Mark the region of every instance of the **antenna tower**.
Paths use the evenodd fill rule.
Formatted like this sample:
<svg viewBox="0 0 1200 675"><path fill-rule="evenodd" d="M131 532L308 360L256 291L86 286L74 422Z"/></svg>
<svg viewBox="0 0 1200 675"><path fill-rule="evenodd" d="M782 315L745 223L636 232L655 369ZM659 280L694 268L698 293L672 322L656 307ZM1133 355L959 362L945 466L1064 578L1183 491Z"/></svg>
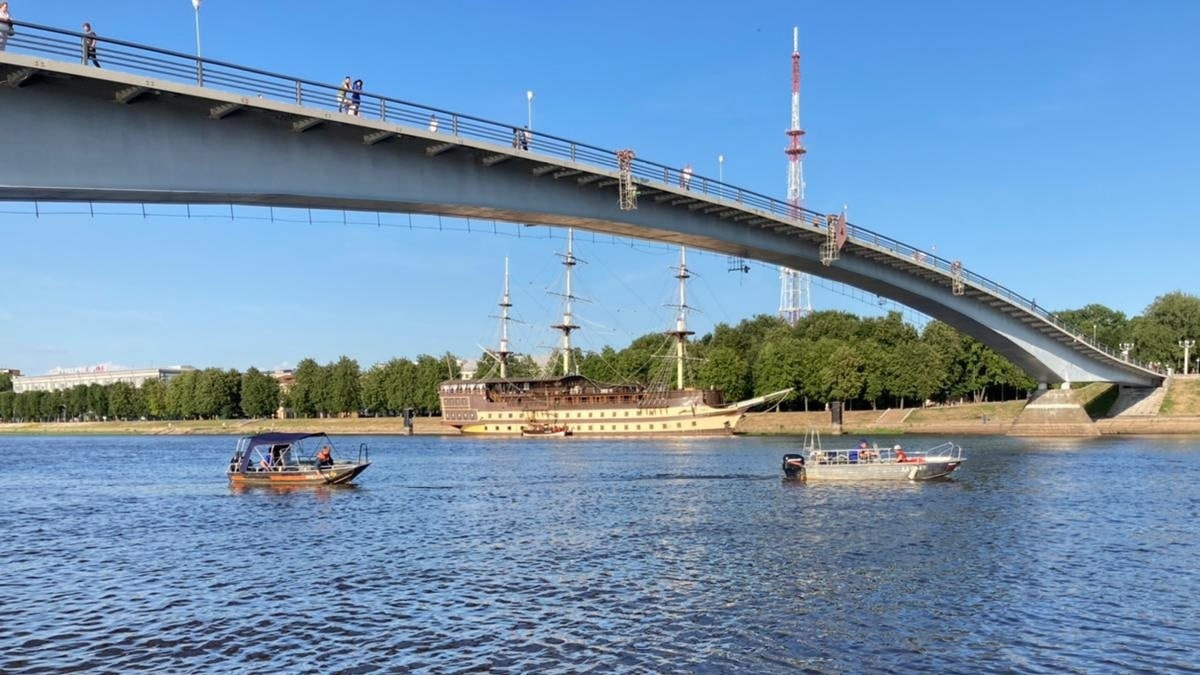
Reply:
<svg viewBox="0 0 1200 675"><path fill-rule="evenodd" d="M799 219L803 213L805 185L803 173L803 157L806 152L802 139L805 132L800 128L800 55L798 49L798 27L793 27L791 110L791 125L786 133L789 138L789 143L785 153L788 157L788 184L787 195L792 218ZM811 276L780 266L781 286L779 316L792 325L812 312L811 299Z"/></svg>

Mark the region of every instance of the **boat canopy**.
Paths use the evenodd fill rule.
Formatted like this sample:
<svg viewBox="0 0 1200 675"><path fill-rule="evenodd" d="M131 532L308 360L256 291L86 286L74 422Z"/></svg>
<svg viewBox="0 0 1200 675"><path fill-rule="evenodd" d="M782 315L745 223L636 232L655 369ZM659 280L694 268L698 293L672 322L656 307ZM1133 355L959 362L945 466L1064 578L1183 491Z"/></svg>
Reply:
<svg viewBox="0 0 1200 675"><path fill-rule="evenodd" d="M256 436L248 437L247 447L253 447L261 445L273 444L290 444L305 438L327 436L323 433L297 433L272 432L261 434Z"/></svg>
<svg viewBox="0 0 1200 675"><path fill-rule="evenodd" d="M261 449L257 454L259 459L267 459L273 463L279 461L290 449L292 445L309 438L323 438L329 441L326 433L294 433L272 432L242 438L238 444L238 453L234 458L235 472L246 472L255 461L255 448L269 448L265 451Z"/></svg>

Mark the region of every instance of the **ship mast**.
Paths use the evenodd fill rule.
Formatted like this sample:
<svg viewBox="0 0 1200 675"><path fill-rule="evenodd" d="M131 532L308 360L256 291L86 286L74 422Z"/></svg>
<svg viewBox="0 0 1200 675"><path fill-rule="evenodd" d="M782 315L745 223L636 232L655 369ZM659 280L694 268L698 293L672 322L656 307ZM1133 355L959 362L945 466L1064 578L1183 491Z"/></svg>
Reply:
<svg viewBox="0 0 1200 675"><path fill-rule="evenodd" d="M508 357L512 353L509 349L508 330L508 324L510 319L509 311L512 306L510 301L509 278L509 260L506 256L505 261L504 292L500 304L501 312L500 318L501 324L501 335L499 348L496 353L500 368L500 377L505 380L508 375Z"/></svg>
<svg viewBox="0 0 1200 675"><path fill-rule="evenodd" d="M676 340L676 383L677 389L684 389L684 366L687 338L695 332L687 330L686 319L688 308L686 301L686 281L690 276L686 264L686 248L681 245L679 263L676 276L678 283L678 312L674 330L667 332Z"/></svg>
<svg viewBox="0 0 1200 675"><path fill-rule="evenodd" d="M575 298L572 294L572 271L577 262L573 254L573 228L567 228L567 249L563 259L563 264L565 268L564 310L562 323L551 327L563 333L561 345L563 369L564 376L572 374L570 333L580 327L572 322L572 302Z"/></svg>

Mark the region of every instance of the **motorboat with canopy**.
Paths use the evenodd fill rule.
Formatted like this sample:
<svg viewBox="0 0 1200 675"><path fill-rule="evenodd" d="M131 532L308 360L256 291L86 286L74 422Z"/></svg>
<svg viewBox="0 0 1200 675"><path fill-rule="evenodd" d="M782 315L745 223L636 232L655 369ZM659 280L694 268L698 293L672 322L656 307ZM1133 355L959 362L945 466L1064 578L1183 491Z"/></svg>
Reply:
<svg viewBox="0 0 1200 675"><path fill-rule="evenodd" d="M368 445L360 442L357 457L353 461L337 457L332 442L325 433L293 433L271 432L238 439L235 452L227 468L228 479L232 485L266 485L279 486L345 484L353 480L370 465Z"/></svg>

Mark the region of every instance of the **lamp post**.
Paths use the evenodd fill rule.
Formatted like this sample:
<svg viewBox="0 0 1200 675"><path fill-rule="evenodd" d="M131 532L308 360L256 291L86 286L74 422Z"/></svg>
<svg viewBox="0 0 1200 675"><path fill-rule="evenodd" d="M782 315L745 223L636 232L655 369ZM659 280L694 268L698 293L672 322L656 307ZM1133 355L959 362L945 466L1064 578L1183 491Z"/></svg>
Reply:
<svg viewBox="0 0 1200 675"><path fill-rule="evenodd" d="M1179 341L1179 345L1184 348L1183 375L1187 375L1189 371L1188 367L1189 365L1189 353L1191 348L1196 344L1194 339L1184 339Z"/></svg>
<svg viewBox="0 0 1200 675"><path fill-rule="evenodd" d="M719 182L723 185L723 166L724 158L723 154L719 154L717 160L718 158L719 172Z"/></svg>
<svg viewBox="0 0 1200 675"><path fill-rule="evenodd" d="M527 128L532 129L532 102L534 98L534 92L531 90L527 90L526 94L527 98Z"/></svg>
<svg viewBox="0 0 1200 675"><path fill-rule="evenodd" d="M1093 342L1094 344L1097 340L1097 325L1095 322L1093 325Z"/></svg>
<svg viewBox="0 0 1200 675"><path fill-rule="evenodd" d="M203 85L203 70L201 62L200 14L201 0L190 0L194 9L195 23L196 47L197 69L198 84Z"/></svg>

